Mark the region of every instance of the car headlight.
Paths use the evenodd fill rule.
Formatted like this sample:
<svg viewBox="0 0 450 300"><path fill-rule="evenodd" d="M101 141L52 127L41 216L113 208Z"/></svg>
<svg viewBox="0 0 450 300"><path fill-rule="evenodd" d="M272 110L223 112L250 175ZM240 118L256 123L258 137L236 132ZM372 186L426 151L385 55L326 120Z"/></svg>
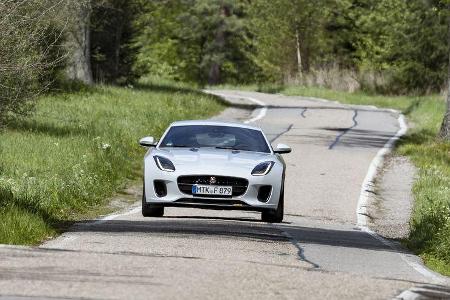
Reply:
<svg viewBox="0 0 450 300"><path fill-rule="evenodd" d="M173 172L175 171L175 167L172 162L168 159L160 156L154 156L154 159L156 164L159 169L165 171L169 172Z"/></svg>
<svg viewBox="0 0 450 300"><path fill-rule="evenodd" d="M257 165L252 171L251 174L255 176L262 176L268 174L271 170L273 166L275 163L272 161L267 161Z"/></svg>

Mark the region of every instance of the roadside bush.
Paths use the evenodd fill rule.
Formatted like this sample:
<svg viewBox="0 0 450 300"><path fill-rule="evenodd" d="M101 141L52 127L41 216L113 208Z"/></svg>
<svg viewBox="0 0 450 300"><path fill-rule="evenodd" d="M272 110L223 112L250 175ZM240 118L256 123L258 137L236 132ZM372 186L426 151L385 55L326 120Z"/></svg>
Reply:
<svg viewBox="0 0 450 300"><path fill-rule="evenodd" d="M450 164L448 156L450 149L450 144L444 143L440 145L436 144L421 147L421 152L429 158L416 158L422 166L427 166L421 170L418 181L415 183L414 190L416 201L411 222L411 232L409 244L411 248L424 254L439 260L450 266ZM441 160L443 164L436 164L436 160ZM431 161L430 157L435 157L435 162ZM442 158L438 159L439 155Z"/></svg>
<svg viewBox="0 0 450 300"><path fill-rule="evenodd" d="M61 29L58 29L59 15L58 11L64 0L56 4L50 0L37 0L25 1L3 0L0 4L0 55L0 125L4 122L6 117L10 114L24 115L33 108L35 97L49 86L49 78L53 78L62 68L64 54L60 46L62 39Z"/></svg>

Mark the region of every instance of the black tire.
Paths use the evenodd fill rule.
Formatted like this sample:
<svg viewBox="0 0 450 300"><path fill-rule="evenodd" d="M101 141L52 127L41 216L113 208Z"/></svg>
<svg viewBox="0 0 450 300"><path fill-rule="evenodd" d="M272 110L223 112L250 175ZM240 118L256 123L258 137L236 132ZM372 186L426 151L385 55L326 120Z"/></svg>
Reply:
<svg viewBox="0 0 450 300"><path fill-rule="evenodd" d="M164 214L164 207L160 206L156 206L148 203L145 201L145 184L143 189L142 204L142 215L145 217L162 217Z"/></svg>
<svg viewBox="0 0 450 300"><path fill-rule="evenodd" d="M278 204L277 209L273 210L273 209L263 211L261 214L261 218L263 222L274 223L280 223L283 221L284 213L284 184L280 192L280 196Z"/></svg>

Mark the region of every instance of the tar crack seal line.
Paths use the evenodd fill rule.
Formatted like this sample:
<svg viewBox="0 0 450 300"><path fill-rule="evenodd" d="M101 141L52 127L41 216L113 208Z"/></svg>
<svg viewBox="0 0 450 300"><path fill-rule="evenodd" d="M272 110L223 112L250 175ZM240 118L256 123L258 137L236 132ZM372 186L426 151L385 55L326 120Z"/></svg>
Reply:
<svg viewBox="0 0 450 300"><path fill-rule="evenodd" d="M342 136L343 136L358 125L358 123L356 119L358 115L358 110L355 109L354 112L354 114L352 118L353 124L352 126L346 129L341 133L337 136L333 143L329 146L329 150L332 150L339 142Z"/></svg>
<svg viewBox="0 0 450 300"><path fill-rule="evenodd" d="M273 138L269 141L272 143L283 135L290 131L293 127L293 124L290 124L287 129L282 132L278 134Z"/></svg>
<svg viewBox="0 0 450 300"><path fill-rule="evenodd" d="M311 264L311 269L319 269L320 267L319 265L309 260L305 257L304 250L300 245L299 241L295 240L293 236L287 232L279 228L275 225L273 224L269 224L273 227L276 228L281 231L282 235L283 235L289 239L293 245L297 248L298 252L297 253L300 261L302 261L308 263L310 266Z"/></svg>
<svg viewBox="0 0 450 300"><path fill-rule="evenodd" d="M301 115L302 118L306 118L305 112L306 113L308 109L309 108L304 107L306 108L303 108L303 109L300 115Z"/></svg>

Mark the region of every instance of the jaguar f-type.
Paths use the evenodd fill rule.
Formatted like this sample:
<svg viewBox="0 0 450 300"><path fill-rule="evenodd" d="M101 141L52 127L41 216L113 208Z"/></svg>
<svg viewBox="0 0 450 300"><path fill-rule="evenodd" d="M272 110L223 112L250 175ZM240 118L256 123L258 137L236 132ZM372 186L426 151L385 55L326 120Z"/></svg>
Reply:
<svg viewBox="0 0 450 300"><path fill-rule="evenodd" d="M280 154L292 152L290 148L283 144L279 144L274 150L261 129L257 127L243 124L211 121L179 121L171 124L165 132L160 140L156 141L153 137L146 137L140 140L140 145L148 148L144 161L144 182L142 202L142 213L144 217L163 217L165 207L189 207L211 209L251 210L261 212L262 221L274 223L282 222L284 211L284 188L286 165Z"/></svg>

